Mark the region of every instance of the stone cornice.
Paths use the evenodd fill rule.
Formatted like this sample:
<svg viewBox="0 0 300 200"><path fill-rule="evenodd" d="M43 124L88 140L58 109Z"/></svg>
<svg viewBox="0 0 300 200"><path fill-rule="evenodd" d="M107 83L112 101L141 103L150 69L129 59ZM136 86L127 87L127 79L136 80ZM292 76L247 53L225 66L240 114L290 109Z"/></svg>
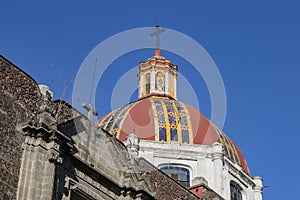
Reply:
<svg viewBox="0 0 300 200"><path fill-rule="evenodd" d="M227 157L224 157L225 164L228 166L228 172L233 176L236 178L246 187L250 186L253 187L255 186L255 184L252 178L245 173L241 167L241 166L238 165L229 160Z"/></svg>
<svg viewBox="0 0 300 200"><path fill-rule="evenodd" d="M76 152L76 150L72 142L71 138L68 137L62 133L58 130L56 125L49 126L48 124L52 116L48 116L48 113L41 113L38 118L38 122L34 121L31 121L26 123L18 124L17 129L20 132L25 136L25 142L23 143L34 146L39 146L45 149L54 149L57 151L64 151L61 153L68 152Z"/></svg>

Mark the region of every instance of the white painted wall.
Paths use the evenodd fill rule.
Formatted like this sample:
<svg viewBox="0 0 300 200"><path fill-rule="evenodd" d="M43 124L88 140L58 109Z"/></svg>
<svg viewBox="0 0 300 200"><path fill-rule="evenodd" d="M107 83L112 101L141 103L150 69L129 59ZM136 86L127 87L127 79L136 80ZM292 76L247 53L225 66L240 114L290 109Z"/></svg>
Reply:
<svg viewBox="0 0 300 200"><path fill-rule="evenodd" d="M163 142L140 140L138 155L144 158L157 167L170 164L183 166L189 169L191 178L190 183L191 186L197 184L197 177L203 177L207 181L208 185L212 189L225 199L230 199L230 182L233 181L239 185L242 189L243 200L262 200L262 181L260 177L250 177L243 171L241 166L232 162L224 156L221 143L215 143L209 146L205 145L181 144L177 142Z"/></svg>

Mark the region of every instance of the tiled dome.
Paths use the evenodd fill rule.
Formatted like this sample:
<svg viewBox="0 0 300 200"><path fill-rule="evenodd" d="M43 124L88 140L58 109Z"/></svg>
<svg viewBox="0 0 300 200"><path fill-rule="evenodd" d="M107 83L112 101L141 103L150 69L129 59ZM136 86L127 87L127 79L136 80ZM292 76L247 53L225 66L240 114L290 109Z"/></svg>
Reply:
<svg viewBox="0 0 300 200"><path fill-rule="evenodd" d="M241 152L234 142L195 108L189 105L169 98L152 96L127 105L108 114L98 121L99 126L108 132L114 135L121 141L125 141L127 136L128 135L134 132L140 139L165 142L176 141L180 143L210 145L216 142L223 144L224 148L223 150L225 155L233 162L241 165L245 172L249 175L249 170L246 162Z"/></svg>

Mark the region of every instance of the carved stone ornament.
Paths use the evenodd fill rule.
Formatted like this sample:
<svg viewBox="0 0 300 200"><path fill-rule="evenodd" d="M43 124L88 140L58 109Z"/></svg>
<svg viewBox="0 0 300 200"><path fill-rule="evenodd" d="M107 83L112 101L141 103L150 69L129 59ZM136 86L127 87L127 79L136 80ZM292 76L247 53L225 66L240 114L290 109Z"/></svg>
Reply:
<svg viewBox="0 0 300 200"><path fill-rule="evenodd" d="M48 86L44 85L39 85L40 90L42 95L42 103L41 108L40 106L41 111L52 113L54 109L52 101L52 98L53 94L50 90Z"/></svg>
<svg viewBox="0 0 300 200"><path fill-rule="evenodd" d="M140 141L138 137L136 136L138 135L136 135L132 133L133 134L129 134L126 139L126 142L124 143L127 148L129 152L132 156L137 156L138 154L139 148L140 150L140 144L139 146Z"/></svg>
<svg viewBox="0 0 300 200"><path fill-rule="evenodd" d="M63 159L64 158L60 157L60 153L58 151L51 149L48 153L49 162L53 163L62 164L63 164Z"/></svg>
<svg viewBox="0 0 300 200"><path fill-rule="evenodd" d="M77 188L77 186L78 182L77 182L71 178L69 177L65 177L65 182L64 187L69 191Z"/></svg>

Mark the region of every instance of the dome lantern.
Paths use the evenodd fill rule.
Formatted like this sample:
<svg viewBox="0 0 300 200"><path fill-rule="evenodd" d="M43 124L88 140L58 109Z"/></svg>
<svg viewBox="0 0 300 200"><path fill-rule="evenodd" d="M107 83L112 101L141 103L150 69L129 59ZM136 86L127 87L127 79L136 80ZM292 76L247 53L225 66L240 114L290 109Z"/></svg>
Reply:
<svg viewBox="0 0 300 200"><path fill-rule="evenodd" d="M210 155L216 166L221 166L223 158L224 157L231 162L240 166L246 174L250 174L246 161L238 147L232 140L194 107L177 100L177 90L176 92L177 83L178 67L169 60L162 56L159 47L159 42L158 35L163 31L156 25L156 31L150 35L157 35L156 48L152 57L144 61L139 63L139 70L137 74L138 82L138 101L130 103L121 108L114 110L101 118L97 124L104 130L113 135L118 139L126 144L132 144L132 130L136 130L136 136L144 145L144 141L153 141L153 144L162 144L167 143L171 144L190 145L196 148L202 145L207 146L212 146L215 152ZM133 152L137 152L137 146L133 146Z"/></svg>
<svg viewBox="0 0 300 200"><path fill-rule="evenodd" d="M156 25L156 31L150 34L152 36L156 36L156 48L154 52L154 56L150 58L145 62L141 62L139 66L138 79L138 99L140 100L152 96L159 96L168 97L176 100L176 86L178 67L172 64L171 61L161 56L161 52L159 46L159 35L166 30L165 29L161 29L159 25Z"/></svg>
<svg viewBox="0 0 300 200"><path fill-rule="evenodd" d="M138 79L139 90L138 95L139 100L147 97L154 96L163 96L168 97L172 99L176 99L176 90L177 74L178 70L177 66L172 64L170 60L166 59L158 54L159 49L155 50L156 55L144 62L141 62L139 66Z"/></svg>

